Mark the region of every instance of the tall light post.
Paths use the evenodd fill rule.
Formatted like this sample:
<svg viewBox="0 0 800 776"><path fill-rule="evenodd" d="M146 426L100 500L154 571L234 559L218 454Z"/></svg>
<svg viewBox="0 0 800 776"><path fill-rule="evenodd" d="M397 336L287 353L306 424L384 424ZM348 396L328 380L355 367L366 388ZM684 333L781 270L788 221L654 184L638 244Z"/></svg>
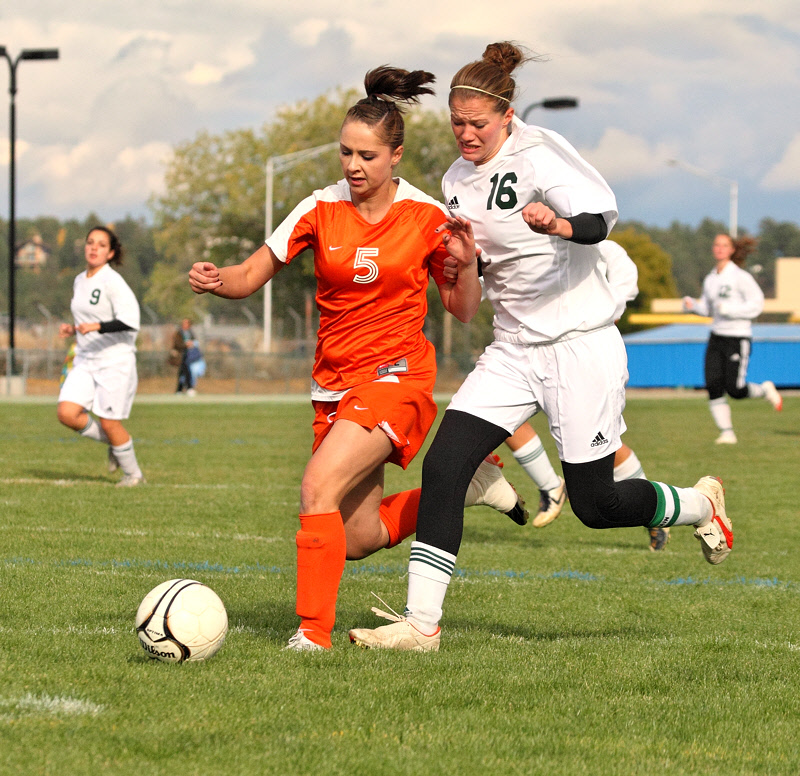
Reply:
<svg viewBox="0 0 800 776"><path fill-rule="evenodd" d="M738 182L734 180L715 174L676 159L669 159L665 162L671 166L678 167L692 174L712 181L716 184L729 187L729 235L735 239L738 231Z"/></svg>
<svg viewBox="0 0 800 776"><path fill-rule="evenodd" d="M579 103L578 99L573 97L559 97L555 98L547 98L527 106L522 113L521 119L524 123L530 111L539 107L549 110L557 110L578 108Z"/></svg>
<svg viewBox="0 0 800 776"><path fill-rule="evenodd" d="M273 156L268 159L266 165L266 195L265 218L265 239L269 238L273 231L273 199L274 177L276 173L285 171L303 162L316 157L331 150L339 148L341 144L338 141L283 155ZM271 280L265 284L264 291L263 351L269 353L272 348L272 289Z"/></svg>
<svg viewBox="0 0 800 776"><path fill-rule="evenodd" d="M8 299L9 305L9 349L7 363L7 374L10 378L14 373L15 349L15 256L16 241L15 225L15 157L16 123L15 98L17 89L16 82L16 71L20 60L39 60L58 59L59 55L58 49L23 49L14 60L9 54L5 46L0 46L0 56L4 56L9 65L10 75L10 84L9 88L10 98L9 131L10 144L9 183L9 214L8 237L9 285Z"/></svg>

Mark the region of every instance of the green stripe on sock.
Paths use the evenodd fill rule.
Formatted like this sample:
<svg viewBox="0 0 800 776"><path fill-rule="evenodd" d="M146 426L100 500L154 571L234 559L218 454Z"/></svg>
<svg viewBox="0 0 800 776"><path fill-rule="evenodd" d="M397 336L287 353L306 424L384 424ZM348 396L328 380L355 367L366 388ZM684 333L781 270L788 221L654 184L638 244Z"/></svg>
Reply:
<svg viewBox="0 0 800 776"><path fill-rule="evenodd" d="M650 528L660 527L664 520L666 515L666 500L662 489L658 483L649 481L656 491L657 497L657 505L655 515L649 524Z"/></svg>
<svg viewBox="0 0 800 776"><path fill-rule="evenodd" d="M422 550L419 548L413 548L410 554L410 562L416 561L430 566L451 576L454 570L454 563L450 562L446 559L440 557L429 551Z"/></svg>

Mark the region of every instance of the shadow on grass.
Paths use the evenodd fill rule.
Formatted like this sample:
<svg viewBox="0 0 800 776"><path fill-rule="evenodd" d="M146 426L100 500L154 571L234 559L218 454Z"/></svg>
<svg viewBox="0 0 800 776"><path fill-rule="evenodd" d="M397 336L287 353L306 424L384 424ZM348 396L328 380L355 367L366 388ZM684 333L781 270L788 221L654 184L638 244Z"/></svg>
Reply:
<svg viewBox="0 0 800 776"><path fill-rule="evenodd" d="M495 638L536 642L583 641L601 639L629 638L643 635L649 632L647 628L632 624L622 624L614 626L608 624L599 623L595 626L579 623L565 627L561 623L555 627L549 627L541 622L537 623L511 625L507 623L491 622L478 622L456 619L448 619L448 626L469 636L477 633L486 634Z"/></svg>
<svg viewBox="0 0 800 776"><path fill-rule="evenodd" d="M109 478L109 475L93 475L82 472L57 471L41 469L31 469L26 471L25 476L37 479L56 481L68 480L72 481L92 483L101 483L114 484L114 480Z"/></svg>

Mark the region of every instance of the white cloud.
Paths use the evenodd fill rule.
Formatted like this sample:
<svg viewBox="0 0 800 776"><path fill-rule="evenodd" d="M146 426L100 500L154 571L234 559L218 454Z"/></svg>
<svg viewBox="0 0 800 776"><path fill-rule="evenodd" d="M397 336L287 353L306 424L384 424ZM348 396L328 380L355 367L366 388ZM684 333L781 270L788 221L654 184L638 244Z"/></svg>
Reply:
<svg viewBox="0 0 800 776"><path fill-rule="evenodd" d="M618 182L649 178L664 172L665 160L673 155L673 149L664 143L652 143L643 138L612 127L604 132L598 144L593 148L581 149L582 155L610 181Z"/></svg>
<svg viewBox="0 0 800 776"><path fill-rule="evenodd" d="M321 36L330 26L328 20L317 18L309 18L293 26L290 31L292 40L298 45L305 47L312 47L317 45Z"/></svg>
<svg viewBox="0 0 800 776"><path fill-rule="evenodd" d="M215 132L262 124L278 106L312 98L338 87L360 87L366 69L385 62L436 72L440 95L422 104L443 107L448 79L464 62L479 58L487 42L511 38L551 57L547 64L530 63L516 73L521 91L519 108L548 96L571 95L580 98L580 109L561 113L537 111L530 118L565 134L614 185L627 182L643 188L665 174L663 159L673 156L741 181L742 222L753 226L764 215L797 219L783 192L798 188L800 102L785 97L800 92L800 37L795 0L774 0L754 6L750 0L679 0L659 5L633 0L562 0L556 13L542 13L542 3L520 4L519 0L463 0L455 13L450 5L422 0L404 0L401 14L397 3L356 0L226 0L143 0L135 4L110 4L97 14L97 0L72 0L68 8L55 0L32 0L3 7L4 43L24 48L57 46L62 53L59 62L22 62L18 83L18 212L26 217L43 213L81 216L87 208L112 207L141 214L152 187L162 186L161 153L204 130ZM630 199L628 216L655 223L670 222L677 204L655 197ZM777 163L774 148L786 149ZM7 162L0 146L0 169Z"/></svg>
<svg viewBox="0 0 800 776"><path fill-rule="evenodd" d="M164 166L172 151L170 143L152 142L139 146L127 146L120 148L104 146L102 139L93 138L74 146L38 149L37 175L32 176L31 182L43 191L47 200L57 208L69 208L70 212L102 209L129 209L129 202L145 203L151 195L162 192L164 183Z"/></svg>
<svg viewBox="0 0 800 776"><path fill-rule="evenodd" d="M787 191L800 189L800 132L790 142L781 158L774 166L770 168L760 182L762 187L769 190Z"/></svg>

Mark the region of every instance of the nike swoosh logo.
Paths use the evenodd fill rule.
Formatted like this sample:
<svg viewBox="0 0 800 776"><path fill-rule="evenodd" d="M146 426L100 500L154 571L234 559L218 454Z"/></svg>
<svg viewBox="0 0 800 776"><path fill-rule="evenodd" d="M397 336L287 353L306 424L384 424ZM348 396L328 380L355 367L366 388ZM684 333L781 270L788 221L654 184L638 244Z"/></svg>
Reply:
<svg viewBox="0 0 800 776"><path fill-rule="evenodd" d="M329 250L331 251L338 250L342 248L342 246L329 246Z"/></svg>
<svg viewBox="0 0 800 776"><path fill-rule="evenodd" d="M368 409L369 408L363 407L361 407L357 405L354 405L354 409L356 410L360 410L364 411Z"/></svg>

